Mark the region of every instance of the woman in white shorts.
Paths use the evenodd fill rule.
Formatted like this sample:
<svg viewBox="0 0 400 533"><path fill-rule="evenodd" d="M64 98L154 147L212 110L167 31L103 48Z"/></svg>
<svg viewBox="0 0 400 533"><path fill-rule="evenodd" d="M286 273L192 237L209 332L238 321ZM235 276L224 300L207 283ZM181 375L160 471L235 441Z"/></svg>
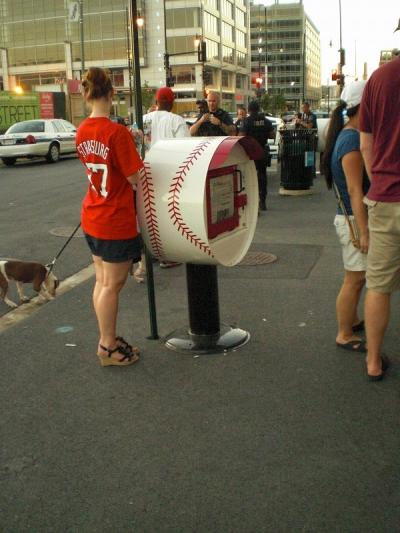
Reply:
<svg viewBox="0 0 400 533"><path fill-rule="evenodd" d="M344 279L336 301L336 309L338 328L336 339L337 346L344 349L357 352L366 352L365 342L359 337L359 332L364 329L364 322L359 319L358 306L363 288L365 284L366 256L368 249L368 227L366 207L363 203L363 198L369 187L369 181L364 166L360 150L360 138L358 126L359 110L362 94L366 81L357 81L346 86L341 95L341 102L332 114L327 135L326 147L322 164L323 170L329 190L334 183L335 192L339 194L344 210L339 204L334 222L339 240L341 244L344 269ZM355 246L352 241L350 229L344 211L346 212L350 220L355 222L358 229L359 241Z"/></svg>

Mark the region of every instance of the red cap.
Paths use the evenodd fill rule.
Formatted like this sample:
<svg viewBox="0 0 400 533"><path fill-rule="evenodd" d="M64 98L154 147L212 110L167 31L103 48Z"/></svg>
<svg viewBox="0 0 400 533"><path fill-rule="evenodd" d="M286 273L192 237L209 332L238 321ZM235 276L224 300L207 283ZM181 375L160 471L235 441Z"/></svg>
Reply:
<svg viewBox="0 0 400 533"><path fill-rule="evenodd" d="M168 87L162 87L157 91L156 96L156 100L159 101L163 100L171 103L175 100L175 95L173 91Z"/></svg>

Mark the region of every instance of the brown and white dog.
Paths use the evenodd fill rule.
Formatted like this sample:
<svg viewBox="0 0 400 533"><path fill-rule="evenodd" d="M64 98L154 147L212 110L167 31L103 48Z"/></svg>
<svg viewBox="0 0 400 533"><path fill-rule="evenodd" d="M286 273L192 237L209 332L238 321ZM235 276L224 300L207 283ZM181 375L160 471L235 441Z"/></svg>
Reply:
<svg viewBox="0 0 400 533"><path fill-rule="evenodd" d="M43 300L53 299L57 288L60 282L53 273L49 271L49 267L36 262L27 262L11 260L0 260L0 297L8 305L13 308L18 307L16 303L10 300L7 296L9 285L9 281L15 281L21 302L26 302L30 300L23 294L23 285L26 283L32 283L34 289Z"/></svg>

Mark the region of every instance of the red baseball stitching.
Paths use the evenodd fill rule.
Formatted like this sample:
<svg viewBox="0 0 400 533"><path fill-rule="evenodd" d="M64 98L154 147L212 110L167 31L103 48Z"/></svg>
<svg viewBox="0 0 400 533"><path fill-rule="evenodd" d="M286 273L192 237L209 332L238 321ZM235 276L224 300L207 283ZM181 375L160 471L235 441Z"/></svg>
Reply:
<svg viewBox="0 0 400 533"><path fill-rule="evenodd" d="M155 197L153 181L150 164L144 160L144 166L140 172L140 178L142 186L144 208L150 243L153 254L158 258L162 258L164 255L159 229L156 209L155 204Z"/></svg>
<svg viewBox="0 0 400 533"><path fill-rule="evenodd" d="M189 241L201 250L209 255L209 256L214 257L208 245L201 240L183 221L182 215L180 209L180 195L184 180L187 174L194 163L212 141L206 140L208 141L202 141L188 156L179 168L174 177L169 188L168 205L170 217L174 225L181 234L183 236Z"/></svg>

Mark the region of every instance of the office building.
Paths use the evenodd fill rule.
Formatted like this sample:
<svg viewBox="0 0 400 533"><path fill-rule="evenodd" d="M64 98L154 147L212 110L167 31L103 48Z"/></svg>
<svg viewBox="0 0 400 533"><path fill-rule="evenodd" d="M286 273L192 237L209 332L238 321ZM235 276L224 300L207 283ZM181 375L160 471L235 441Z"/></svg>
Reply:
<svg viewBox="0 0 400 533"><path fill-rule="evenodd" d="M290 108L298 108L302 101L309 101L314 108L318 105L321 95L320 39L319 32L305 11L302 1L287 3L281 3L276 0L274 4L266 6L253 1L251 8L251 56L252 86L255 91L258 85L267 91L270 96L282 95L286 100Z"/></svg>
<svg viewBox="0 0 400 533"><path fill-rule="evenodd" d="M0 74L4 90L13 90L17 85L26 91L72 91L74 86L70 81L80 79L82 67L99 66L109 69L117 92L115 112L127 114L130 79L129 26L127 15L128 0L0 0ZM195 108L195 99L202 97L206 88L219 90L225 109L235 110L237 105L245 103L249 94L250 63L249 50L249 0L139 0L136 5L145 24L139 30L139 42L142 84L154 89L166 83L166 72L164 66L164 54L168 51L171 69L169 73L177 99L178 111ZM197 48L200 41L206 42L206 63L199 57ZM83 26L80 22L82 5Z"/></svg>

